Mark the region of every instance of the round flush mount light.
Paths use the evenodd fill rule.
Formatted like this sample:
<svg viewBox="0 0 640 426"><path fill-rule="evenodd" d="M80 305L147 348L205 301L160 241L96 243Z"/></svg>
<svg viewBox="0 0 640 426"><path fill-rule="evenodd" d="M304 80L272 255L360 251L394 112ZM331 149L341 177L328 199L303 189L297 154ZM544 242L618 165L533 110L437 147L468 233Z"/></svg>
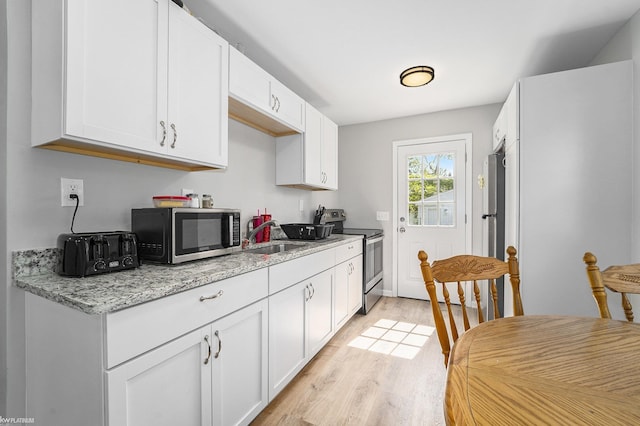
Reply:
<svg viewBox="0 0 640 426"><path fill-rule="evenodd" d="M414 66L403 71L400 75L400 81L403 86L412 87L417 87L425 85L432 81L434 78L434 68L427 66Z"/></svg>

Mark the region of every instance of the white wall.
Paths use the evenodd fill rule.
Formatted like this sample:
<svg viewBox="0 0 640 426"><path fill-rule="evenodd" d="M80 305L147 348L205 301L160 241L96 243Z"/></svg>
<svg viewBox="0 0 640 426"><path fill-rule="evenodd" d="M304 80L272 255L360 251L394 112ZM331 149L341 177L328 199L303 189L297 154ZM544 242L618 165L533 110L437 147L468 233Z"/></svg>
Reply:
<svg viewBox="0 0 640 426"><path fill-rule="evenodd" d="M347 226L354 227L383 228L385 233L384 248L384 289L387 295L392 293L392 241L396 226L391 222L376 222L376 211L387 211L393 218L393 180L392 145L393 141L433 137L465 133L472 133L472 213L472 251L477 254L482 254L482 227L480 214L482 209L482 192L476 183L475 177L482 173L482 167L485 157L492 152L492 126L499 112L500 104L453 110L369 123L339 127L339 165L340 187L338 193L339 205L347 211Z"/></svg>

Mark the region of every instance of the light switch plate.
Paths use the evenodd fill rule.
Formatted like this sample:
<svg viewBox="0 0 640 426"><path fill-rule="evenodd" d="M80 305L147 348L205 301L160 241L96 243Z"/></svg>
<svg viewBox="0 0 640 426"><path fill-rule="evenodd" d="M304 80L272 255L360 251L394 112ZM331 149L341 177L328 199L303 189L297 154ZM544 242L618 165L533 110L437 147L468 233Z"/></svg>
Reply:
<svg viewBox="0 0 640 426"><path fill-rule="evenodd" d="M381 221L388 221L390 220L390 216L389 212L385 211L377 211L376 214L376 220Z"/></svg>

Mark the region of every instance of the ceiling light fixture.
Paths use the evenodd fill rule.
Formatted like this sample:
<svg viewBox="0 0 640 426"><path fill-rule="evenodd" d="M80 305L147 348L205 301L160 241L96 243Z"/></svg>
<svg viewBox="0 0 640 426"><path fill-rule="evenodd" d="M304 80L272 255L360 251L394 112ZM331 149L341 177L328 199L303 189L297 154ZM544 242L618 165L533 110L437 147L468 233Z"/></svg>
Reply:
<svg viewBox="0 0 640 426"><path fill-rule="evenodd" d="M410 87L417 87L425 85L432 81L434 78L434 68L427 66L414 66L403 71L400 75L400 81L403 86Z"/></svg>

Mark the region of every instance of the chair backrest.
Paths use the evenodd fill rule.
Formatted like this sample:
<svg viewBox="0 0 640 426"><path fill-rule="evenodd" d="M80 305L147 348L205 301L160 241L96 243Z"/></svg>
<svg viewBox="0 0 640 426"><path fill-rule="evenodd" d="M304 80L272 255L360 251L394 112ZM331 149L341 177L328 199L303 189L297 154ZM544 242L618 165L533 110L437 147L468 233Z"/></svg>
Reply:
<svg viewBox="0 0 640 426"><path fill-rule="evenodd" d="M606 289L620 294L622 305L627 321L632 322L634 321L632 306L626 294L640 294L640 264L617 265L608 267L602 272L596 264L597 260L596 256L587 251L582 258L586 265L586 270L594 298L598 307L601 318L612 318L608 307Z"/></svg>
<svg viewBox="0 0 640 426"><path fill-rule="evenodd" d="M447 283L457 283L458 298L461 308L464 331L470 329L470 323L466 307L466 299L463 282L473 282L473 290L478 316L478 324L485 321L481 307L480 288L477 281L487 280L491 291L495 318L501 317L498 307L498 295L496 283L496 279L509 274L513 297L514 316L524 315L520 293L520 282L518 261L516 255L516 249L511 246L506 250L509 256L506 262L495 258L470 255L461 255L441 260L434 261L432 266L428 262L428 256L423 250L418 253L422 273L426 289L432 302L432 310L437 333L442 348L445 366L447 366L452 344L457 340L460 333L455 318L452 308ZM442 284L443 296L447 309L450 331L450 335L437 301L437 293L434 279Z"/></svg>

